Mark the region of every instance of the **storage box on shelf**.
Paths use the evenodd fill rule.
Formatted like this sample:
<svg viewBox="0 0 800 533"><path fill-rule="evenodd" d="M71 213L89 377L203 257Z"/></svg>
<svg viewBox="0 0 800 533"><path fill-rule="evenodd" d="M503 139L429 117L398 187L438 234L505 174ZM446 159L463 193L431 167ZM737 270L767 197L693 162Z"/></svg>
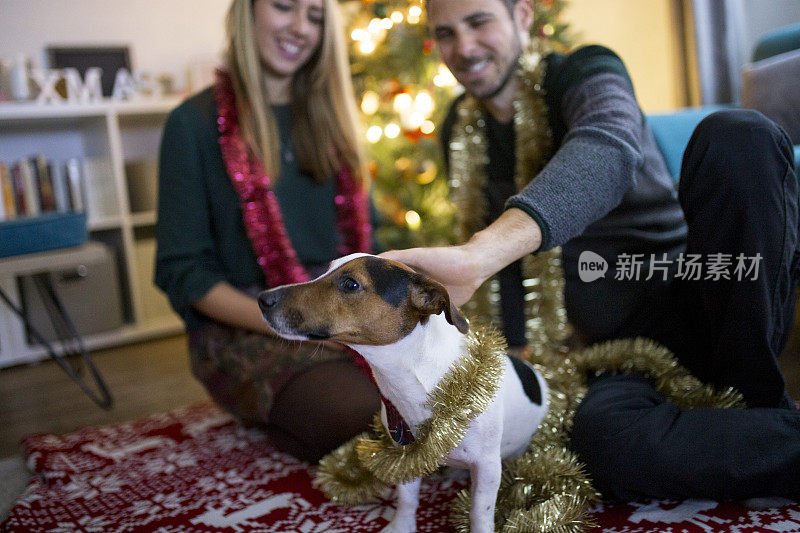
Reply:
<svg viewBox="0 0 800 533"><path fill-rule="evenodd" d="M55 249L78 246L86 242L87 238L86 218L84 213L80 212L60 213L50 212L33 217L23 217L0 222L0 258L9 257Z"/></svg>
<svg viewBox="0 0 800 533"><path fill-rule="evenodd" d="M75 327L82 336L113 331L121 328L124 322L116 257L112 248L95 242L81 249L80 256L70 262L62 261L59 266L47 269L54 289ZM29 322L47 341L58 340L56 329L48 316L47 304L32 276L23 276L18 284L22 301L22 307ZM29 342L34 343L29 334Z"/></svg>
<svg viewBox="0 0 800 533"><path fill-rule="evenodd" d="M89 333L84 339L89 350L180 332L183 328L180 321L151 282L154 257L153 228L155 221L155 166L162 127L169 111L179 104L178 98L153 101L120 102L106 101L87 104L66 104L38 105L34 103L0 103L0 161L12 162L39 153L56 162L78 157L84 161L89 240L100 242L110 249L116 259L114 267L117 287L113 289L97 288L95 298L113 300L117 291L123 324L112 323L106 331ZM18 320L5 306L0 305L0 367L43 359L46 355L42 347L29 344ZM0 274L0 286L21 304L19 276L12 271ZM53 270L58 270L59 265L52 265Z"/></svg>

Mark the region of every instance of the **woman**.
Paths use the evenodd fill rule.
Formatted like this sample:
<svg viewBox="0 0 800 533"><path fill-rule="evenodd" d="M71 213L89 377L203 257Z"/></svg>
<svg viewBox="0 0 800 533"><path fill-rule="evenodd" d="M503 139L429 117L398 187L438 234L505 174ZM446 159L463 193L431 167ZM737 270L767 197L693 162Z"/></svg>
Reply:
<svg viewBox="0 0 800 533"><path fill-rule="evenodd" d="M170 114L164 129L161 151L155 283L167 294L174 309L184 318L188 335L192 370L216 402L248 425L264 425L276 446L302 459L315 460L367 427L379 404L377 393L361 371L338 346L318 343L289 343L271 336L254 297L265 288L316 277L335 256L370 249L369 202L360 176L366 176L358 138L357 116L336 0L233 0L227 19L228 48L226 69L219 71L215 85L189 99Z"/></svg>

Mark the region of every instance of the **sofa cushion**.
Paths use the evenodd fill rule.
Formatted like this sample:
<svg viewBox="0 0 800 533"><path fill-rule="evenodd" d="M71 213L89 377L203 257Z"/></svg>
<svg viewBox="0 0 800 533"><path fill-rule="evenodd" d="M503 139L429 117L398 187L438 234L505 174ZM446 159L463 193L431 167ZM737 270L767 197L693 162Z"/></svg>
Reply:
<svg viewBox="0 0 800 533"><path fill-rule="evenodd" d="M716 111L727 108L724 106L705 106L694 108L688 108L669 113L647 115L647 119L655 138L658 147L663 156L668 170L675 183L679 181L681 165L684 151L695 128L703 118ZM795 167L798 173L798 179L800 179L800 143L794 147Z"/></svg>
<svg viewBox="0 0 800 533"><path fill-rule="evenodd" d="M766 59L745 65L742 70L742 107L758 110L785 129L794 144L800 144L800 50L794 50Z"/></svg>
<svg viewBox="0 0 800 533"><path fill-rule="evenodd" d="M703 118L714 112L726 108L722 106L703 106L695 108L688 108L668 113L647 115L647 120L655 137L656 143L664 158L668 170L673 179L677 183L679 179L682 159L684 151L695 128Z"/></svg>
<svg viewBox="0 0 800 533"><path fill-rule="evenodd" d="M793 50L800 49L800 23L798 23L778 28L761 37L754 50L752 60L754 62Z"/></svg>

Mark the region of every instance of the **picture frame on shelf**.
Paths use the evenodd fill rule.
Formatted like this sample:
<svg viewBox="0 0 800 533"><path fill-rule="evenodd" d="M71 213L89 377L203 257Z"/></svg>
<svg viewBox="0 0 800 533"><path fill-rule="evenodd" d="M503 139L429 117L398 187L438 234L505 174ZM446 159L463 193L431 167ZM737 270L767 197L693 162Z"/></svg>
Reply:
<svg viewBox="0 0 800 533"><path fill-rule="evenodd" d="M51 45L46 47L49 69L76 68L81 76L85 76L86 70L93 67L98 67L102 69L101 81L102 95L107 98L112 96L117 73L121 68L131 72L130 48L125 45L83 46L67 46Z"/></svg>

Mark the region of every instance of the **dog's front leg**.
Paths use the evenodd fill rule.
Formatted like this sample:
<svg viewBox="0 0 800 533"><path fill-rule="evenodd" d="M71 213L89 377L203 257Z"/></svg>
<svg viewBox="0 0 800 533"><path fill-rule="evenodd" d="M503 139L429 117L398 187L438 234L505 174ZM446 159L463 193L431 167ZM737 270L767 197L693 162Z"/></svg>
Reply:
<svg viewBox="0 0 800 533"><path fill-rule="evenodd" d="M487 454L477 462L472 464L470 468L472 493L472 502L470 514L471 533L494 533L495 504L501 480L501 461L499 448L497 453Z"/></svg>
<svg viewBox="0 0 800 533"><path fill-rule="evenodd" d="M397 499L396 497L397 508L394 516L390 523L382 530L382 533L412 533L416 531L416 512L418 507L421 478L418 478L407 483L396 486Z"/></svg>

